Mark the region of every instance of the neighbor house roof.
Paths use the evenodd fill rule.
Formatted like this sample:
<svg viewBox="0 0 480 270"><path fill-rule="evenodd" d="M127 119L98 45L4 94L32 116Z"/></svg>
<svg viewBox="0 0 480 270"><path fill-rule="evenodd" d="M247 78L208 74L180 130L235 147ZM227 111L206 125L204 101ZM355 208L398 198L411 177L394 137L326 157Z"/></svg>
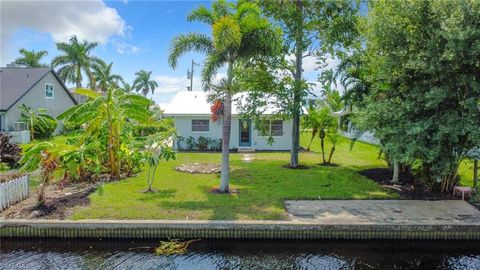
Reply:
<svg viewBox="0 0 480 270"><path fill-rule="evenodd" d="M177 93L170 103L164 108L164 115L211 115L211 106L207 99L207 93L203 91L182 91ZM245 100L246 94L239 93L233 96L232 99L232 114L237 115L241 113L239 105L240 101ZM279 110L273 106L269 106L268 108L263 108L264 114L273 114Z"/></svg>
<svg viewBox="0 0 480 270"><path fill-rule="evenodd" d="M77 102L70 92L66 87L63 82L53 70L48 67L31 68L12 67L0 68L0 110L8 110L21 98L29 91L43 78L51 71L53 74L60 83L71 98L74 103L77 104Z"/></svg>

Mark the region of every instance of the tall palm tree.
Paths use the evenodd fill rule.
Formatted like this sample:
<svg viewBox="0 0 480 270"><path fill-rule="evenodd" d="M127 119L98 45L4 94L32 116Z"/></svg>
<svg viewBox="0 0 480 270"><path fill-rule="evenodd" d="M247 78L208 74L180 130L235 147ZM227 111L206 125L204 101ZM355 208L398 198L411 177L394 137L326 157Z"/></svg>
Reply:
<svg viewBox="0 0 480 270"><path fill-rule="evenodd" d="M61 42L56 44L58 50L65 54L55 57L52 61L52 67L60 69L57 70L59 75L64 81L74 83L76 84L76 88L82 88L83 73L87 75L90 87L94 89L96 85L94 76L92 70L93 66L100 65L104 62L100 59L91 55L92 50L98 45L96 42L90 42L86 40L79 42L76 36L72 36L68 42Z"/></svg>
<svg viewBox="0 0 480 270"><path fill-rule="evenodd" d="M240 1L236 3L220 0L213 3L211 9L201 5L188 16L187 20L207 23L212 29L212 36L198 33L192 33L176 36L172 41L169 56L169 63L172 68L176 68L178 59L184 54L191 51L205 53L207 57L202 72L202 81L204 89L207 90L211 88L213 79L218 70L227 65L227 78L215 87L222 92L224 106L222 123L222 160L220 192L229 192L229 146L231 127L231 110L232 96L235 92L233 67L240 59L247 59L258 56L269 56L279 51L278 32L271 25L268 20L262 17L260 9L255 3Z"/></svg>
<svg viewBox="0 0 480 270"><path fill-rule="evenodd" d="M48 55L48 51L42 50L37 52L34 50L29 51L29 50L23 49L23 48L19 50L19 53L23 56L18 58L15 61L16 64L22 65L28 67L45 67L46 65L40 63L40 60L47 55Z"/></svg>
<svg viewBox="0 0 480 270"><path fill-rule="evenodd" d="M93 73L92 71L96 84L96 89L100 92L106 92L108 88L108 87L113 86L118 89L120 81L121 82L123 82L123 78L119 75L115 74L112 74L112 71L111 71L113 63L108 64L102 63L101 64L93 66Z"/></svg>
<svg viewBox="0 0 480 270"><path fill-rule="evenodd" d="M148 108L151 104L151 101L137 94L126 93L122 90L109 87L105 96L88 89L76 89L76 93L90 98L87 102L71 108L58 116L58 119L64 120L66 124L81 125L86 124L85 131L82 136L83 141L90 139L95 136L99 137L104 136L107 138L107 160L111 178L116 179L120 178L120 168L121 162L119 154L122 144L129 138L124 131L126 126L133 121L136 123L144 123L150 119L151 113Z"/></svg>
<svg viewBox="0 0 480 270"><path fill-rule="evenodd" d="M149 71L141 70L135 73L136 77L135 81L134 79L133 87L136 91L137 92L141 91L144 96L148 96L146 95L151 91L152 95L153 94L156 87L158 87L158 83L155 81L150 79L152 72L153 71Z"/></svg>

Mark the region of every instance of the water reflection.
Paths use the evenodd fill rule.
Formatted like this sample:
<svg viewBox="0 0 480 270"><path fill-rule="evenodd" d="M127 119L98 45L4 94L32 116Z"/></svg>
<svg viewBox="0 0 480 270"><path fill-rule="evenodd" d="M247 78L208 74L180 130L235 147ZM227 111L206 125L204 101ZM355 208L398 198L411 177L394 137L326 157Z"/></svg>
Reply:
<svg viewBox="0 0 480 270"><path fill-rule="evenodd" d="M202 241L193 243L187 254L168 256L156 256L151 249L144 247L153 247L158 244L157 240L142 241L120 240L89 240L67 241L62 239L41 241L37 240L1 239L0 269L142 269L303 269L423 269L480 269L480 242L423 242L387 241L378 242L295 241Z"/></svg>

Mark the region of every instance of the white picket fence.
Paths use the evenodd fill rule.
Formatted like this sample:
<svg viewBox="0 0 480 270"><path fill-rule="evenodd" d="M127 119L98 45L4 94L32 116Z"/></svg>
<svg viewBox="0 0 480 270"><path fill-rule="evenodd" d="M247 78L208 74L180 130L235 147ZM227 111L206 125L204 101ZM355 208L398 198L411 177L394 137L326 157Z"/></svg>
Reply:
<svg viewBox="0 0 480 270"><path fill-rule="evenodd" d="M18 178L13 179L3 183L0 183L0 212L12 205L26 198L29 194L28 179L28 175L25 175Z"/></svg>

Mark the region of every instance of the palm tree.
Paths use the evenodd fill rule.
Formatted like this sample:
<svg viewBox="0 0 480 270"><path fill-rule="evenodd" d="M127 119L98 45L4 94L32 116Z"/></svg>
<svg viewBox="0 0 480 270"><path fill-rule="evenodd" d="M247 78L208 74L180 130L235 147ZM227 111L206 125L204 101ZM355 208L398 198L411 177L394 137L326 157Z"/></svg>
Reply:
<svg viewBox="0 0 480 270"><path fill-rule="evenodd" d="M98 65L93 66L93 74L97 87L96 87L99 92L106 92L108 88L108 87L112 86L118 89L120 81L121 82L123 82L123 78L120 75L114 74L113 75L111 71L113 63L107 64L103 63Z"/></svg>
<svg viewBox="0 0 480 270"><path fill-rule="evenodd" d="M122 87L119 88L121 89L125 92L128 93L132 92L134 88L133 87L133 86L128 83L127 83L124 81L122 81L122 85L123 83Z"/></svg>
<svg viewBox="0 0 480 270"><path fill-rule="evenodd" d="M144 96L148 96L146 95L151 91L152 95L153 94L156 87L158 87L158 83L154 80L150 80L150 77L152 73L152 71L148 72L144 70L139 71L134 74L138 77L134 80L133 87L136 91L137 92L141 91Z"/></svg>
<svg viewBox="0 0 480 270"><path fill-rule="evenodd" d="M262 17L259 7L254 3L242 1L235 3L220 0L213 3L211 9L201 5L188 16L187 20L207 23L212 28L212 36L198 33L192 33L176 36L172 41L169 56L169 63L172 68L177 67L177 60L184 54L191 51L205 53L207 57L202 72L202 81L204 89L207 90L211 88L213 79L218 70L227 65L227 78L216 88L221 90L224 103L222 133L222 160L220 192L229 192L229 144L231 128L231 108L232 96L235 92L233 66L238 60L261 56L271 56L279 51L278 32L271 25L268 20Z"/></svg>
<svg viewBox="0 0 480 270"><path fill-rule="evenodd" d="M151 101L137 94L126 93L122 90L109 87L107 90L106 95L102 95L89 89L76 89L76 93L82 95L86 96L90 99L85 103L73 107L58 116L58 119L64 120L66 124L81 125L86 124L85 131L82 136L82 141L88 140L92 137L104 134L107 139L107 146L106 144L108 165L112 179L118 179L120 176L120 158L119 156L121 145L128 139L125 131L125 127L133 122L136 123L143 123L148 121L151 117L151 113L148 109L151 104Z"/></svg>
<svg viewBox="0 0 480 270"><path fill-rule="evenodd" d="M98 45L96 42L89 42L86 40L79 42L76 36L72 36L68 42L61 42L56 44L58 50L64 53L63 55L57 56L52 60L52 67L59 68L57 71L60 77L66 82L75 83L77 88L82 88L83 73L87 75L90 87L94 89L96 85L94 76L91 69L95 66L103 64L102 60L91 55L92 50Z"/></svg>
<svg viewBox="0 0 480 270"><path fill-rule="evenodd" d="M40 63L40 60L47 55L48 55L48 51L42 50L37 52L34 50L29 51L29 50L24 49L20 49L19 52L22 56L22 57L17 58L15 61L16 64L22 65L28 67L45 67L46 65Z"/></svg>
<svg viewBox="0 0 480 270"><path fill-rule="evenodd" d="M57 125L55 119L46 113L47 111L46 109L42 108L34 110L24 104L19 107L21 111L21 120L27 124L30 132L30 139L33 140L35 139L35 132L40 132L44 133L48 130Z"/></svg>

